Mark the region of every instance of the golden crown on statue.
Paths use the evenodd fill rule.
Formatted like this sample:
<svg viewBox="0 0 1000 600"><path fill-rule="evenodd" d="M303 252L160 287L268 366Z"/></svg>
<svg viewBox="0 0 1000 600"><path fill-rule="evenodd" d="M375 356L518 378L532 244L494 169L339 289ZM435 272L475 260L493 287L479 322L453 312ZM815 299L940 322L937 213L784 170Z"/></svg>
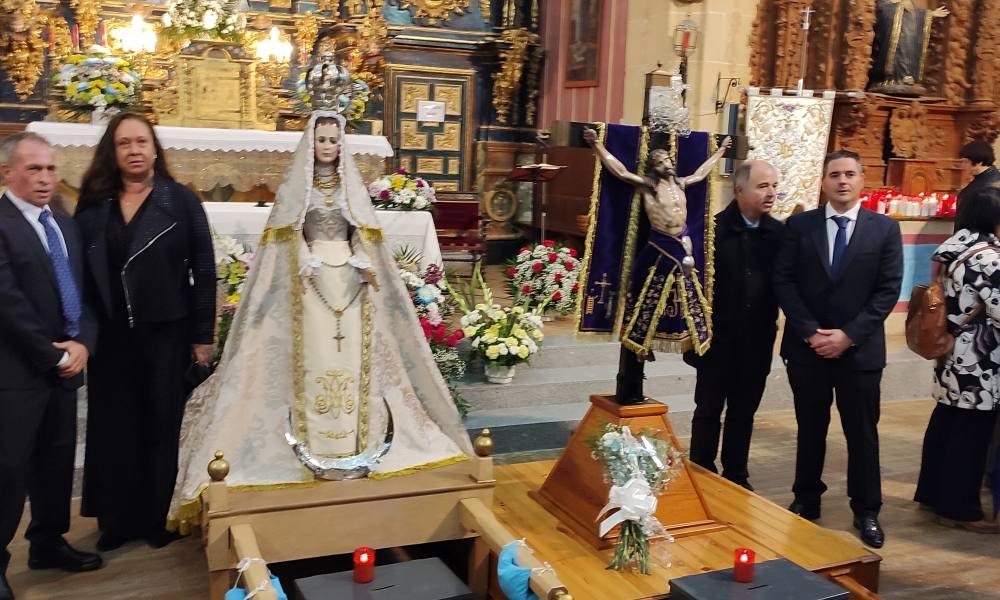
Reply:
<svg viewBox="0 0 1000 600"><path fill-rule="evenodd" d="M308 94L309 104L312 110L343 112L348 109L354 96L357 92L357 86L346 67L336 62L333 53L327 52L322 55L322 60L316 63L307 71L304 83Z"/></svg>

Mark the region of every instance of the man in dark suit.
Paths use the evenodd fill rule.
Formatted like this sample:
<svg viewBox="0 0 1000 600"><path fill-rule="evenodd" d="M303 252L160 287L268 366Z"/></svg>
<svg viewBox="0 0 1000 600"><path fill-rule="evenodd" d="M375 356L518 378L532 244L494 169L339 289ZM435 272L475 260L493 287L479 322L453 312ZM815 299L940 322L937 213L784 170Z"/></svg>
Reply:
<svg viewBox="0 0 1000 600"><path fill-rule="evenodd" d="M959 154L963 167L972 173L973 178L959 193L955 221L955 232L966 227L966 222L969 209L979 191L1000 183L1000 171L994 166L995 158L994 150L989 143L982 141L974 141L963 146Z"/></svg>
<svg viewBox="0 0 1000 600"><path fill-rule="evenodd" d="M697 368L694 412L691 425L690 460L715 473L721 431L722 437L722 476L752 491L748 478L748 456L755 412L759 406L770 369L777 326L778 305L772 282L772 268L781 240L782 224L769 215L777 193L777 173L771 165L762 161L746 161L739 166L734 175L735 200L715 217L715 261L712 344L708 352L699 358L694 352L685 353L685 362ZM719 423L725 407L725 428Z"/></svg>
<svg viewBox="0 0 1000 600"><path fill-rule="evenodd" d="M82 304L82 249L74 221L49 209L57 182L53 150L45 140L32 133L20 133L0 141L0 166L8 189L0 199L0 600L14 598L5 575L10 556L6 548L13 537L23 512L26 492L30 499L32 518L25 535L30 542L28 565L34 569L60 568L71 572L98 569L103 564L99 555L76 551L61 537L68 531L76 439L76 389L84 382L82 373L96 338L94 322Z"/></svg>
<svg viewBox="0 0 1000 600"><path fill-rule="evenodd" d="M884 322L899 298L903 267L900 229L895 220L860 207L859 198L865 182L858 154L839 150L826 156L822 186L827 205L792 217L786 222L785 233L774 269L775 292L787 318L781 348L793 394L798 428L794 500L788 509L807 519L820 518L820 496L827 489L822 479L831 404L835 398L848 448L848 496L863 543L876 548L883 546L884 534L877 518L882 503L877 425L880 412L880 380L886 361Z"/></svg>

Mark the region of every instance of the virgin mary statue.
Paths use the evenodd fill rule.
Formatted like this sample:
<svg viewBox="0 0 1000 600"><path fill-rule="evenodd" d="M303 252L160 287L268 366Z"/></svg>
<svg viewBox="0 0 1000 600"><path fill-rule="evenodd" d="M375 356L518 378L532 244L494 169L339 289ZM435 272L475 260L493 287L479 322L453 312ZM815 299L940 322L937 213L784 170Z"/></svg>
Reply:
<svg viewBox="0 0 1000 600"><path fill-rule="evenodd" d="M231 486L271 488L316 480L318 464L367 464L363 470L343 471L348 476L391 477L466 460L472 449L449 392L433 360L409 298L386 246L368 192L353 158L340 109L344 98L331 97L328 71L347 75L340 66L316 65L308 76L321 86L313 91L313 111L271 212L248 277L217 372L196 389L188 403L181 432L178 476L170 511L172 519L186 519L200 510L199 495L207 484L206 465L220 449L232 466L226 483Z"/></svg>

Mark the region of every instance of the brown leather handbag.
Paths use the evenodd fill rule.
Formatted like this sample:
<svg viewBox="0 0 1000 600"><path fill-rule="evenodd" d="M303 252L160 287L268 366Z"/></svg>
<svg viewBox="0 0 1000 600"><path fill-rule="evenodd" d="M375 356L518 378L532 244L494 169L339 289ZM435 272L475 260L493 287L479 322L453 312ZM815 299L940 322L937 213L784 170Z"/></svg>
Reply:
<svg viewBox="0 0 1000 600"><path fill-rule="evenodd" d="M912 288L905 325L906 342L910 350L926 359L935 359L943 357L953 350L956 338L948 329L948 317L944 290L941 279L950 275L958 266L989 245L984 243L974 246L960 256L947 267L946 275L927 285L917 285ZM971 312L967 314L959 326L963 327L972 321L983 309L980 301Z"/></svg>

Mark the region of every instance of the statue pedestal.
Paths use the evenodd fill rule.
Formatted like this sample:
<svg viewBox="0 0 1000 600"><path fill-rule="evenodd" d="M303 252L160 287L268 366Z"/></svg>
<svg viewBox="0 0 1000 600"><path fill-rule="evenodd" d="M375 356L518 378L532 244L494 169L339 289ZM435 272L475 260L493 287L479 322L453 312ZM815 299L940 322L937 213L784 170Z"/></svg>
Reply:
<svg viewBox="0 0 1000 600"><path fill-rule="evenodd" d="M888 161L887 186L900 190L904 195L913 196L923 193L928 195L938 190L937 161L931 160L893 158Z"/></svg>
<svg viewBox="0 0 1000 600"><path fill-rule="evenodd" d="M591 395L592 406L574 432L563 454L557 462L539 490L530 494L570 528L597 548L612 547L617 536L617 528L603 538L598 536L598 525L595 520L601 508L607 503L610 486L604 479L603 465L592 457L587 441L605 424L628 425L635 434L646 428L656 431L676 448L680 447L667 416L667 406L650 398L645 404L623 406L614 401L614 395ZM688 466L685 458L678 476L668 484L666 491L658 499L656 516L674 537L678 537L726 528L712 518L695 484L688 472Z"/></svg>

